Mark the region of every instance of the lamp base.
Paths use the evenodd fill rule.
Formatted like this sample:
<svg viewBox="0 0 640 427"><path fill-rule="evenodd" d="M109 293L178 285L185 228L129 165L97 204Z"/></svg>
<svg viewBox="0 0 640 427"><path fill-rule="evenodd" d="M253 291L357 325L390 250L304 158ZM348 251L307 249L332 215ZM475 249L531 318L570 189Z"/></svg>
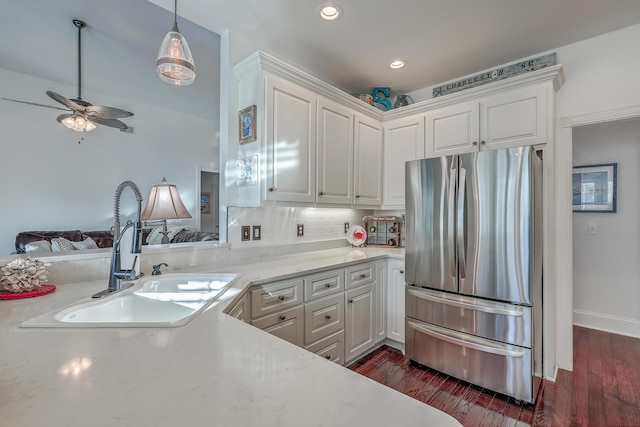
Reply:
<svg viewBox="0 0 640 427"><path fill-rule="evenodd" d="M163 236L161 239L161 244L169 244L170 242L170 240L168 236L169 232L170 231L160 231L160 235L161 233Z"/></svg>

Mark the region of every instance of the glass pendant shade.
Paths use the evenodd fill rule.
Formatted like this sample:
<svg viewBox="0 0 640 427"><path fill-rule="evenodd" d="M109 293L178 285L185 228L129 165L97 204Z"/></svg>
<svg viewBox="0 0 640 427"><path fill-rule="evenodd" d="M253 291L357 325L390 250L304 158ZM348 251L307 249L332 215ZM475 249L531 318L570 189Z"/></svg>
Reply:
<svg viewBox="0 0 640 427"><path fill-rule="evenodd" d="M72 130L80 132L85 131L89 132L96 128L95 124L90 121L81 115L77 113L73 115L65 118L60 121L63 125Z"/></svg>
<svg viewBox="0 0 640 427"><path fill-rule="evenodd" d="M192 55L186 40L178 31L177 23L174 20L174 25L172 29L165 37L159 50L157 61L157 69L160 79L166 82L176 85L189 85L195 80L195 68Z"/></svg>

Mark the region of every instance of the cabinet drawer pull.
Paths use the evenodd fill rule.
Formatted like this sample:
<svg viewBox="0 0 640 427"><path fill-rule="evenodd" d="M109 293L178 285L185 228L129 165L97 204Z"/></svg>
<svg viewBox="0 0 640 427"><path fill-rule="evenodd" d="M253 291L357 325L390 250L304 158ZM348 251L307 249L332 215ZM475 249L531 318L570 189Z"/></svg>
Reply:
<svg viewBox="0 0 640 427"><path fill-rule="evenodd" d="M270 192L274 192L275 190L275 188L273 187L269 187L268 190Z"/></svg>
<svg viewBox="0 0 640 427"><path fill-rule="evenodd" d="M472 145L476 146L474 145L477 145L477 141L473 141L472 144Z"/></svg>
<svg viewBox="0 0 640 427"><path fill-rule="evenodd" d="M325 288L329 288L333 285L331 283L327 283L323 286L325 286Z"/></svg>
<svg viewBox="0 0 640 427"><path fill-rule="evenodd" d="M485 143L485 141L483 140L479 143L482 145L486 144Z"/></svg>
<svg viewBox="0 0 640 427"><path fill-rule="evenodd" d="M349 299L348 302L349 303L353 303L354 302L353 299Z"/></svg>
<svg viewBox="0 0 640 427"><path fill-rule="evenodd" d="M325 194L323 192L319 192L319 195L322 196Z"/></svg>
<svg viewBox="0 0 640 427"><path fill-rule="evenodd" d="M329 314L325 315L325 319L330 320L331 319L331 315L327 315Z"/></svg>
<svg viewBox="0 0 640 427"><path fill-rule="evenodd" d="M399 272L400 274L404 274L404 270L400 270Z"/></svg>
<svg viewBox="0 0 640 427"><path fill-rule="evenodd" d="M283 295L281 295L277 298L281 301L285 300L285 296Z"/></svg>
<svg viewBox="0 0 640 427"><path fill-rule="evenodd" d="M326 355L325 358L327 359L331 359L331 356L330 355Z"/></svg>
<svg viewBox="0 0 640 427"><path fill-rule="evenodd" d="M368 276L366 274L360 274L360 279L364 279Z"/></svg>
<svg viewBox="0 0 640 427"><path fill-rule="evenodd" d="M355 198L360 198L360 195L356 195Z"/></svg>
<svg viewBox="0 0 640 427"><path fill-rule="evenodd" d="M286 320L286 316L284 315L279 315L279 320L284 321L282 320Z"/></svg>

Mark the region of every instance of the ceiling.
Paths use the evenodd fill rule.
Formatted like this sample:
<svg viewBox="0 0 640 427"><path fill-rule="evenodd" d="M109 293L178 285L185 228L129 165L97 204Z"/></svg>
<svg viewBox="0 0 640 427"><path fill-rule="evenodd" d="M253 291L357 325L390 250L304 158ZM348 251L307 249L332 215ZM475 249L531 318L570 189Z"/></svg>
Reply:
<svg viewBox="0 0 640 427"><path fill-rule="evenodd" d="M0 44L0 68L75 86L77 77L76 50L77 30L70 21L74 18L83 19L89 26L83 32L83 88L168 108L203 117L217 117L216 95L219 91L219 35L229 28L230 60L233 65L257 49L261 49L287 61L350 93L365 93L376 87L390 87L393 93L403 93L430 86L632 25L640 22L640 1L632 0L335 0L344 12L340 20L328 22L317 17L318 7L326 0L181 0L178 4L178 26L191 47L196 65L196 80L192 86L175 87L162 82L155 74L155 61L160 42L172 25L174 0L0 0L3 4L0 25L4 43ZM387 65L398 56L408 63L403 69L393 70ZM47 103L48 99L44 93L42 99L27 101Z"/></svg>

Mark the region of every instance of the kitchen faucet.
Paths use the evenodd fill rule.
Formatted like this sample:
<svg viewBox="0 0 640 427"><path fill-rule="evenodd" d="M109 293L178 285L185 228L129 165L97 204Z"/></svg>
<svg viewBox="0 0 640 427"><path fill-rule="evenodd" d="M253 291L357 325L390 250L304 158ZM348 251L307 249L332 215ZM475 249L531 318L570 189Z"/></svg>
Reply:
<svg viewBox="0 0 640 427"><path fill-rule="evenodd" d="M131 253L136 254L141 254L142 233L141 214L142 195L137 185L131 181L123 181L117 188L115 193L114 216L115 221L113 230L114 238L108 287L104 290L97 293L92 296L94 298L99 298L130 287L132 283L123 283L123 280L133 280L136 278L135 265L138 257L135 255L133 264L130 269L122 269L121 264L121 241L126 232L129 228L133 227ZM121 233L120 228L120 199L122 192L126 187L130 187L134 193L138 204L137 211L136 221L127 223Z"/></svg>

